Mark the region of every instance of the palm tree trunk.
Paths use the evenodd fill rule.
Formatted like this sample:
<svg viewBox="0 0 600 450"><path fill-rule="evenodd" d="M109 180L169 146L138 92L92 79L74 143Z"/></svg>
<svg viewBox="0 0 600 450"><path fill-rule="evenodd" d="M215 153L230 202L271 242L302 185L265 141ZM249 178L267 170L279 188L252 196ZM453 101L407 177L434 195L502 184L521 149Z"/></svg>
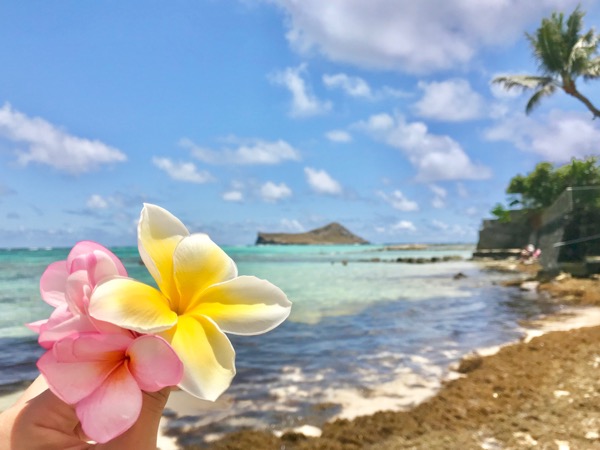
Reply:
<svg viewBox="0 0 600 450"><path fill-rule="evenodd" d="M563 85L563 90L568 94L576 98L586 105L587 108L593 113L594 119L600 116L600 110L595 107L588 98L581 94L577 89L574 82L572 80L569 84L565 83Z"/></svg>

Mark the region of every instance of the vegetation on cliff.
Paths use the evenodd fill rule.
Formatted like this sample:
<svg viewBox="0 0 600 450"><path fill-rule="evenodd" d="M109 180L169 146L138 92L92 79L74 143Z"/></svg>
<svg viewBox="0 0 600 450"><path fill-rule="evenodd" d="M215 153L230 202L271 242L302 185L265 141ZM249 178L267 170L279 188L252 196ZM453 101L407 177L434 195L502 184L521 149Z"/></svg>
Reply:
<svg viewBox="0 0 600 450"><path fill-rule="evenodd" d="M511 179L505 192L509 195L508 202L509 208L520 207L520 209L535 210L546 208L553 204L565 189L571 187L600 186L600 168L597 157L588 157L584 159L572 159L570 163L558 167L548 162L544 162L537 164L534 170L526 175L518 174ZM508 218L508 209L503 205L498 203L491 212L502 220ZM598 195L588 195L589 202L597 202Z"/></svg>

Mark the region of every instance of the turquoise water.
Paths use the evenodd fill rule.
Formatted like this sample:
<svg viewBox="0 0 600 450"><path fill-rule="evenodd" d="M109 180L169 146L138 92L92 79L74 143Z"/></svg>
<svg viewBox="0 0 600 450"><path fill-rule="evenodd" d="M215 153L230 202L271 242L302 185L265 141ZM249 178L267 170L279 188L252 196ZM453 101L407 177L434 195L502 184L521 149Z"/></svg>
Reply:
<svg viewBox="0 0 600 450"><path fill-rule="evenodd" d="M522 333L517 321L548 312L553 307L538 297L523 298L519 291L501 287L497 283L504 275L486 272L469 259L474 248L467 246L434 246L424 250L384 251L382 246L249 246L224 248L238 264L239 273L265 278L281 287L293 302L291 317L280 327L265 335L249 337L230 336L237 353L238 375L220 403L202 412L201 417L180 417L170 422L174 427L185 426L192 429L183 442L197 442L208 434L229 431L241 425L279 428L307 423L316 424L359 403L368 406L370 396L373 401L393 400L400 404L410 404L413 394L429 386L435 386L447 371L447 366L475 348L498 345L517 339ZM0 390L8 390L36 376L35 362L41 353L34 336L22 324L47 317L51 309L39 298L39 278L48 264L66 257L68 249L0 250ZM148 283L152 282L134 247L112 249L123 261L130 275ZM441 257L450 255L465 258L459 261L417 264L391 262L400 257ZM316 407L323 403L338 405L330 409ZM465 274L467 278L453 279L458 272ZM386 385L393 387L380 392Z"/></svg>

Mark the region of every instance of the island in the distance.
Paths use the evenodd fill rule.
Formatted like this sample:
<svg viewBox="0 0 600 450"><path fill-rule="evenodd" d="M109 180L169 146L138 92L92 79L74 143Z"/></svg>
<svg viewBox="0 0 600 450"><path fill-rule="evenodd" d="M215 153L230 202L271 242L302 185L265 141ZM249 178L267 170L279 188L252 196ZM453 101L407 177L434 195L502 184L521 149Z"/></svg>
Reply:
<svg viewBox="0 0 600 450"><path fill-rule="evenodd" d="M354 234L338 223L333 222L323 227L302 233L267 233L259 232L255 245L331 245L336 244L340 245L349 244L368 244L369 242Z"/></svg>

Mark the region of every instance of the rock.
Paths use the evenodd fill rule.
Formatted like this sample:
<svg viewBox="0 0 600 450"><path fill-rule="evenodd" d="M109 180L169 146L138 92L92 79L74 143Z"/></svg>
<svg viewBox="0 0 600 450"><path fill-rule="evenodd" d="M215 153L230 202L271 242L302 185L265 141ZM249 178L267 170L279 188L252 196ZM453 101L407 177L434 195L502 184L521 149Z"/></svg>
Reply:
<svg viewBox="0 0 600 450"><path fill-rule="evenodd" d="M471 372L475 370L481 366L483 362L483 357L476 353L472 353L465 356L460 362L456 370L458 373L465 374Z"/></svg>
<svg viewBox="0 0 600 450"><path fill-rule="evenodd" d="M322 227L303 233L265 233L259 232L256 242L257 245L265 244L284 245L301 245L346 244L369 244L367 241L355 235L338 223L334 222Z"/></svg>
<svg viewBox="0 0 600 450"><path fill-rule="evenodd" d="M465 273L459 272L453 276L453 279L457 280L460 279L468 277L464 274Z"/></svg>
<svg viewBox="0 0 600 450"><path fill-rule="evenodd" d="M520 284L520 289L524 291L535 291L539 288L540 282L536 281L526 281Z"/></svg>

